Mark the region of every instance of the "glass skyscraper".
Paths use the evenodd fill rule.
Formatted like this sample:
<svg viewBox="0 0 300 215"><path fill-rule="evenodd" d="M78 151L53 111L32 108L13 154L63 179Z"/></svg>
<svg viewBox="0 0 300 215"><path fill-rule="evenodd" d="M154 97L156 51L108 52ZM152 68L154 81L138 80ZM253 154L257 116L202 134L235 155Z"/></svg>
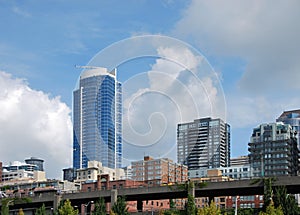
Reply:
<svg viewBox="0 0 300 215"><path fill-rule="evenodd" d="M111 168L121 168L122 150L122 137L121 133L122 127L121 123L122 117L122 88L121 83L116 80L116 70L109 72L106 68L96 67L97 68L87 69L81 74L78 86L73 93L73 167L76 169L87 168L88 162L93 160L102 162L102 165Z"/></svg>

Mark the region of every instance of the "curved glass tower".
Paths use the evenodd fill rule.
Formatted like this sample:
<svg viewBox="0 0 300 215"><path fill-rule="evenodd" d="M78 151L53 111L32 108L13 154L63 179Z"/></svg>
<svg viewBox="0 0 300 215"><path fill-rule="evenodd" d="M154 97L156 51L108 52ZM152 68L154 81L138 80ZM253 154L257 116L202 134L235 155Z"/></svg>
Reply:
<svg viewBox="0 0 300 215"><path fill-rule="evenodd" d="M122 94L121 83L116 80L116 69L109 73L106 68L97 67L95 68L86 70L81 74L78 88L74 90L73 95L73 166L75 169L86 168L89 161L94 160L102 162L103 166L111 168L121 168L122 150L121 122L122 112Z"/></svg>

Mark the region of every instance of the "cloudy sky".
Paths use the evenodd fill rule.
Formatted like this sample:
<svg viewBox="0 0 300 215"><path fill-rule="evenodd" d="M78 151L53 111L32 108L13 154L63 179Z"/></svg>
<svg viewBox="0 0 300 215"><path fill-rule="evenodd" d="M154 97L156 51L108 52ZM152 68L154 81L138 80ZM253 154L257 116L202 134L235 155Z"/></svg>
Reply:
<svg viewBox="0 0 300 215"><path fill-rule="evenodd" d="M247 155L247 143L253 127L264 122L273 122L285 110L300 108L299 86L300 80L300 26L297 22L300 18L300 1L273 1L269 0L245 1L231 0L227 1L175 0L153 1L139 0L117 1L39 1L35 0L23 1L14 1L0 0L0 109L0 160L5 164L15 160L23 161L30 156L44 158L48 178L60 178L62 174L61 169L72 165L72 93L81 71L73 65L97 64L105 59L102 54L116 60L119 72L119 78L124 87L124 156L126 160L141 159L146 154L171 157L176 161L176 123L189 121L202 116L223 117L232 127L232 156ZM159 34L163 38L148 50L142 35L153 35L156 40ZM135 48L138 46L152 53L148 57ZM133 36L140 39L131 44ZM164 41L165 37L169 38L172 42Z"/></svg>

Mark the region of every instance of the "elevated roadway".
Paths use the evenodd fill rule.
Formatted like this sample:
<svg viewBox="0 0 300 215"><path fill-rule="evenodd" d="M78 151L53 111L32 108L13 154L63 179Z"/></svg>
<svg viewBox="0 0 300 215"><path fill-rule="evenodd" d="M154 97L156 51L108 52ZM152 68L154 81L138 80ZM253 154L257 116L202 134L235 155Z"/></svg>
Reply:
<svg viewBox="0 0 300 215"><path fill-rule="evenodd" d="M82 192L59 194L61 195L50 193L44 193L37 196L31 197L31 203L21 204L16 204L9 207L14 209L23 208L39 208L44 203L48 207L56 208L60 200L64 200L69 199L72 203L72 205L78 205L85 204L90 201L97 201L101 197L105 198L105 202L115 202L117 196L125 196L127 201L137 201L140 209L142 200L154 200L167 199L186 198L188 194L187 190L184 189L184 185L170 185L166 186L128 188L124 188L116 190L103 190L87 192ZM263 195L264 191L264 184L263 180L257 179L253 179L249 180L230 181L222 182L208 182L200 184L195 183L194 197L207 197L211 198L221 196L238 196L259 195ZM273 188L280 186L286 186L288 193L293 194L300 193L300 177L296 176L286 176L284 177L277 177L273 183Z"/></svg>

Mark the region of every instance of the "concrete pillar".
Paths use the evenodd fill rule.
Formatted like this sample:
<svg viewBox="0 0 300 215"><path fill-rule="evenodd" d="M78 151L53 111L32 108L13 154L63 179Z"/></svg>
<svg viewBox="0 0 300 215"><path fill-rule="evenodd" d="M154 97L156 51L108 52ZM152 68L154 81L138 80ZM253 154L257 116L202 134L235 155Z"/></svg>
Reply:
<svg viewBox="0 0 300 215"><path fill-rule="evenodd" d="M58 208L61 201L61 195L54 195L53 208L53 209L55 212Z"/></svg>
<svg viewBox="0 0 300 215"><path fill-rule="evenodd" d="M117 202L118 192L116 189L112 189L111 192L111 207Z"/></svg>
<svg viewBox="0 0 300 215"><path fill-rule="evenodd" d="M138 212L142 212L143 210L143 201L141 200L137 200L137 210Z"/></svg>

